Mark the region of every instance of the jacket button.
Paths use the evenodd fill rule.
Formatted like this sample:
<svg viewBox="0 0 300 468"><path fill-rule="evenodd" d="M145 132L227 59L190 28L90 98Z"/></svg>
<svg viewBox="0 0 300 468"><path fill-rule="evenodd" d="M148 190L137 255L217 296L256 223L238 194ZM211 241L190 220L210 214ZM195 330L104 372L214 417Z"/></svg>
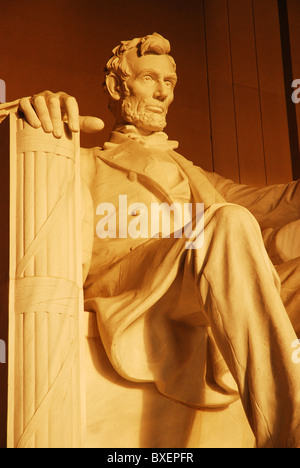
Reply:
<svg viewBox="0 0 300 468"><path fill-rule="evenodd" d="M135 172L131 171L128 174L128 178L131 182L135 182L137 179L137 174Z"/></svg>

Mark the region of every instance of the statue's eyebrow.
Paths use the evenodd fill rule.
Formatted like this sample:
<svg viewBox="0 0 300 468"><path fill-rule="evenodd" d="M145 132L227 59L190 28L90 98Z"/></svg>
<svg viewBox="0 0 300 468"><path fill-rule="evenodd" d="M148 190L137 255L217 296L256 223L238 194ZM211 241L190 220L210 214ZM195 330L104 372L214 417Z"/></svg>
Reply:
<svg viewBox="0 0 300 468"><path fill-rule="evenodd" d="M154 75L157 77L163 76L157 70L150 68L147 69L144 69L139 72L136 77L138 78L145 75L150 74ZM171 73L164 77L164 80L171 80L175 82L177 81L177 74L175 73Z"/></svg>
<svg viewBox="0 0 300 468"><path fill-rule="evenodd" d="M157 72L157 70L150 68L146 69L144 69L140 71L137 75L137 79L138 78L141 76L149 74L154 74L152 75L158 76L161 74Z"/></svg>

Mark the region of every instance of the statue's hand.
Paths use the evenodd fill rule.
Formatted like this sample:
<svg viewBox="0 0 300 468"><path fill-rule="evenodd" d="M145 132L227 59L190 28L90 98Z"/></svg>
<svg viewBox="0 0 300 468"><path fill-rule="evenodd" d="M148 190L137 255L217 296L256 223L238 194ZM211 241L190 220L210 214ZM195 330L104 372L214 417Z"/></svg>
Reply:
<svg viewBox="0 0 300 468"><path fill-rule="evenodd" d="M31 98L21 98L19 106L19 110L23 113L26 120L32 127L37 128L42 127L46 133L52 133L57 138L61 138L63 134L63 122L67 122L71 132L79 132L79 130L89 133L93 133L98 132L103 129L104 124L101 119L94 117L85 117L79 116L79 111L78 104L75 98L63 92L53 93L49 91L45 91L35 95Z"/></svg>

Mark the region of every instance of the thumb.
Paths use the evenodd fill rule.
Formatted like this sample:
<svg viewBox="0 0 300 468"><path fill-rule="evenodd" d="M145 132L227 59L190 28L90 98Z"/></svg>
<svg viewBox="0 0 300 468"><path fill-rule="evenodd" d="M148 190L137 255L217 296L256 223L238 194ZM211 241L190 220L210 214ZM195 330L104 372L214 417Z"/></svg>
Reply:
<svg viewBox="0 0 300 468"><path fill-rule="evenodd" d="M104 127L104 122L100 119L96 117L86 116L79 116L79 118L80 130L86 133L96 133L101 131Z"/></svg>

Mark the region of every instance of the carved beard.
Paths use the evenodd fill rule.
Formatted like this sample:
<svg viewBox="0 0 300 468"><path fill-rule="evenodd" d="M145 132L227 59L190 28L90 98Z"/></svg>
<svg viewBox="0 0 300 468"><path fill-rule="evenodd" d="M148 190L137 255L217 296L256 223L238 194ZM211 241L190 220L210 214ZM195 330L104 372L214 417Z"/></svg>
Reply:
<svg viewBox="0 0 300 468"><path fill-rule="evenodd" d="M133 106L130 97L126 96L123 100L121 110L123 119L127 122L132 124L138 128L146 132L157 132L161 131L165 128L167 124L166 119L166 113L159 114L145 110L140 112L135 108Z"/></svg>

